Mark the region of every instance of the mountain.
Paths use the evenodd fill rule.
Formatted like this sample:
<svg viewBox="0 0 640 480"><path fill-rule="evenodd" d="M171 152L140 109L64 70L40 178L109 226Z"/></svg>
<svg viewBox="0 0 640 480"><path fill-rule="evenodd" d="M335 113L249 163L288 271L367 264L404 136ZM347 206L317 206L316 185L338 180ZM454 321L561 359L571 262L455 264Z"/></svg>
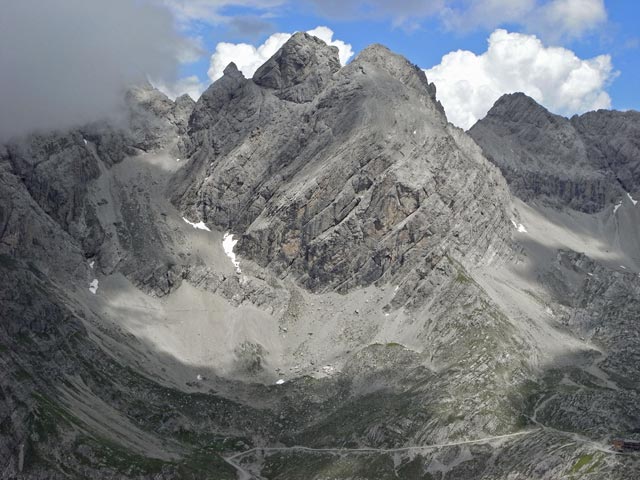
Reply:
<svg viewBox="0 0 640 480"><path fill-rule="evenodd" d="M614 456L608 447L611 435L633 439L639 423L636 411L639 339L635 334L640 302L636 193L635 114L601 111L568 120L552 115L523 95L504 96L468 134L450 124L423 71L379 44L364 49L348 66L340 67L337 49L308 34L297 33L248 80L231 63L195 104L186 95L173 102L148 84L127 93L127 121L119 125L100 122L70 131L30 135L0 148L0 360L0 470L3 478L275 478L425 478L636 478L633 456Z"/></svg>
<svg viewBox="0 0 640 480"><path fill-rule="evenodd" d="M638 168L640 121L640 113L632 111L626 112L604 111L591 112L569 119L553 114L522 93L503 95L483 119L475 124L468 132L483 149L488 158L498 166L511 185L514 193L526 201L535 200L554 207L568 206L572 209L588 213L595 213L615 202L621 201L627 194L640 196L640 172Z"/></svg>

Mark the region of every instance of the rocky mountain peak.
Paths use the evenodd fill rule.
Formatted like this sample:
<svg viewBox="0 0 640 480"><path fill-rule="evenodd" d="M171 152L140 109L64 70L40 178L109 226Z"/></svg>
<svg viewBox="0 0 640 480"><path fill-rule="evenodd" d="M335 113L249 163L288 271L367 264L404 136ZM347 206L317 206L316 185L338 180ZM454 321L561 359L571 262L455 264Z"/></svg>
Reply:
<svg viewBox="0 0 640 480"><path fill-rule="evenodd" d="M378 44L368 48L346 67L340 68L336 50L313 36L297 33L247 81L223 76L201 97L191 119L189 168L183 169L175 179L173 200L188 218L201 218L211 227L225 228L239 237L237 252L263 267L295 279L310 291L350 291L363 285L397 283L396 305L403 304L424 281L423 273L447 256L475 265L490 251L500 251L509 236L507 186L464 132L450 127L423 70Z"/></svg>
<svg viewBox="0 0 640 480"><path fill-rule="evenodd" d="M467 133L447 123L432 86L418 67L378 44L365 49L353 62L341 69L334 48L300 32L248 80L232 62L195 104L187 95L172 101L148 84L133 90L127 97L131 122L120 130L103 123L0 145L0 365L0 478L31 480L71 478L162 480L190 478L339 478L476 478L502 480L521 478L638 478L637 457L607 451L608 437L639 438L637 404L640 301L640 194L640 113L599 112L569 119L552 115L524 94L505 95L471 131L486 155ZM617 207L592 215L568 210L594 211L614 199Z"/></svg>
<svg viewBox="0 0 640 480"><path fill-rule="evenodd" d="M426 91L439 112L444 115L444 109L440 103L436 98L436 87L434 83L429 83L423 70L416 65L410 62L403 56L395 53L383 45L379 44L372 44L364 49L354 60L353 64L363 68L365 72L369 70L381 70L386 72L392 77L398 80L408 87L421 91Z"/></svg>
<svg viewBox="0 0 640 480"><path fill-rule="evenodd" d="M522 122L536 125L540 127L550 123L555 124L562 124L567 119L551 113L532 98L521 92L514 92L516 93L505 94L500 97L489 111L487 117L504 119L505 122Z"/></svg>
<svg viewBox="0 0 640 480"><path fill-rule="evenodd" d="M234 62L230 62L227 66L223 71L223 75L225 76L237 78L244 78L244 76L241 71L237 68L237 66Z"/></svg>
<svg viewBox="0 0 640 480"><path fill-rule="evenodd" d="M599 111L568 119L551 113L531 98L521 93L503 95L483 119L477 122L468 132L482 148L486 156L501 169L513 192L525 201L534 200L556 208L569 208L589 213L597 212L614 203L618 203L627 193L636 191L640 182L640 168L637 158L638 147L636 140L640 122L631 115L622 116L619 112Z"/></svg>
<svg viewBox="0 0 640 480"><path fill-rule="evenodd" d="M301 103L310 101L326 84L329 78L341 68L337 48L328 45L317 37L299 31L291 37L279 51L275 54L262 66L254 74L253 80L256 84L276 91L276 95L283 99Z"/></svg>

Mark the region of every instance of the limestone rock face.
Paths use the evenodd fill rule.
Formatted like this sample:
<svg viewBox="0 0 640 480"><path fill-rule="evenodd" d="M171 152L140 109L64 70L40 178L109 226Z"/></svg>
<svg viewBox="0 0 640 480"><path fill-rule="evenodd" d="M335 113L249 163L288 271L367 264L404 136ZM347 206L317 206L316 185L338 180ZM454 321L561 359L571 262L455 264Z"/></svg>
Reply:
<svg viewBox="0 0 640 480"><path fill-rule="evenodd" d="M150 150L168 146L172 142L174 142L177 136L184 133L195 103L188 95L184 95L172 101L164 94L149 84L132 87L127 93L125 98L129 112L129 121L130 125L129 132L133 138L129 141L142 150Z"/></svg>
<svg viewBox="0 0 640 480"><path fill-rule="evenodd" d="M580 116L571 117L570 121L585 143L588 158L595 164L606 170L610 170L621 187L628 192L640 196L640 111L616 111L600 110L595 112L589 112Z"/></svg>
<svg viewBox="0 0 640 480"><path fill-rule="evenodd" d="M28 191L29 201L37 204L42 212L79 243L85 257L89 258L104 254L107 249L105 245L119 238L126 244L120 250L130 251L132 234L119 227L112 231L114 226L100 221L97 214L103 199L89 199L88 186L128 156L149 150L155 150L175 144L181 132L185 132L189 116L195 103L188 97L182 96L174 102L149 84L130 89L126 96L128 125L116 125L104 122L97 122L71 131L34 134L11 142L0 149L0 164L10 184L20 182L19 188ZM14 225L30 235L37 230L36 226L29 227ZM121 254L106 263L117 264L121 259ZM136 264L129 270L139 272L140 266ZM10 204L23 205L24 203L14 199ZM11 231L14 226L10 224L4 234ZM138 192L126 193L129 198ZM18 218L8 217L14 221Z"/></svg>
<svg viewBox="0 0 640 480"><path fill-rule="evenodd" d="M337 52L305 34L297 34L257 72L253 80L247 80L231 65L198 101L189 127L192 163L177 182L174 200L185 212L192 212L211 224L241 234L239 252L283 275L291 271L307 288L347 290L376 282L402 281L407 291L416 287L425 271L447 254L471 265L491 257L502 249L509 236L509 196L503 179L466 134L448 124L440 104L435 99L435 90L421 70L379 44L367 48L347 66L338 70ZM290 94L304 91L304 98Z"/></svg>
<svg viewBox="0 0 640 480"><path fill-rule="evenodd" d="M253 80L257 85L274 90L279 98L299 103L309 102L324 88L330 77L340 69L340 64L337 47L329 46L321 40L306 33L298 32L271 58L254 73Z"/></svg>
<svg viewBox="0 0 640 480"><path fill-rule="evenodd" d="M567 120L550 114L523 95L505 96L472 132L482 149L466 133L448 123L433 86L418 67L380 45L372 45L341 69L335 49L306 34L297 34L249 80L231 63L196 103L184 95L173 102L147 84L128 92L127 126L99 122L69 131L35 135L0 147L0 477L36 480L54 478L139 479L230 478L358 478L564 478L571 472L596 478L637 479L634 455L607 456L611 436L638 438L640 276L637 113L596 112Z"/></svg>
<svg viewBox="0 0 640 480"><path fill-rule="evenodd" d="M627 192L632 193L640 188L640 162L638 154L638 133L640 129L640 113L599 111L568 119L551 113L521 92L502 96L484 118L470 129L469 133L482 148L486 156L501 169L513 192L525 201L538 200L544 204L556 207L565 206L588 213L596 212L621 199Z"/></svg>

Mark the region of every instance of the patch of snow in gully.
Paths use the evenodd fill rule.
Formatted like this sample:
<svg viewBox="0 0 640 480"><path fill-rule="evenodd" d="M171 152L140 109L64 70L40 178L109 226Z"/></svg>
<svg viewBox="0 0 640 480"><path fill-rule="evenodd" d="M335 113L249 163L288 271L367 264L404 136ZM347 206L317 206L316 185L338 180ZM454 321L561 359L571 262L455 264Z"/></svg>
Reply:
<svg viewBox="0 0 640 480"><path fill-rule="evenodd" d="M203 221L196 223L190 221L184 217L182 217L185 222L193 227L193 228L207 231L211 231L210 230L205 224Z"/></svg>
<svg viewBox="0 0 640 480"><path fill-rule="evenodd" d="M222 246L226 254L231 260L234 266L237 273L241 273L240 265L238 260L237 262L236 256L233 250L238 241L233 239L233 235L228 232L224 234Z"/></svg>

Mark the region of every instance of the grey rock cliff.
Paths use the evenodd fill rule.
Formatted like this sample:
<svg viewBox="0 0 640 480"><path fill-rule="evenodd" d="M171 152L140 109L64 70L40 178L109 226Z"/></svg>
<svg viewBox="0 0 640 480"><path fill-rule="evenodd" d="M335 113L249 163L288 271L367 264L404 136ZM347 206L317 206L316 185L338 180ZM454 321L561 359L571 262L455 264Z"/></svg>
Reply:
<svg viewBox="0 0 640 480"><path fill-rule="evenodd" d="M70 131L30 136L0 149L0 478L49 479L75 478L167 480L190 478L368 478L553 479L567 477L637 479L635 457L611 454L607 445L612 435L636 439L640 341L635 323L640 311L639 207L625 194L637 192L636 113L597 112L568 120L550 114L523 95L506 96L472 132L481 144L448 123L433 86L418 67L380 45L372 45L341 69L335 49L306 34L297 34L248 80L231 63L195 104L186 95L173 102L147 84L128 92L128 125L98 123ZM617 213L601 207L624 196Z"/></svg>
<svg viewBox="0 0 640 480"><path fill-rule="evenodd" d="M509 236L509 197L501 176L482 156L475 144L462 132L450 126L423 71L378 44L365 49L347 66L338 71L337 52L304 33L295 36L248 81L231 64L222 78L211 86L196 105L189 129L192 163L176 185L176 203L209 223L242 235L238 251L284 275L291 271L310 289L337 288L343 291L381 281L406 280L402 288L415 289L420 282L421 271L448 254L470 265L501 249ZM303 88L305 103L292 103L289 92Z"/></svg>
<svg viewBox="0 0 640 480"><path fill-rule="evenodd" d="M551 113L522 93L504 95L499 99L485 117L470 128L469 133L482 148L486 156L500 168L514 193L524 200L538 200L545 204L558 207L563 206L590 213L599 211L612 203L616 203L628 192L633 193L640 188L637 132L640 127L640 113L599 111L568 119Z"/></svg>
<svg viewBox="0 0 640 480"><path fill-rule="evenodd" d="M337 47L329 46L319 39L303 32L298 32L271 58L254 73L253 80L257 85L274 90L279 98L300 103L311 101L326 85L332 75L340 69L340 64Z"/></svg>

